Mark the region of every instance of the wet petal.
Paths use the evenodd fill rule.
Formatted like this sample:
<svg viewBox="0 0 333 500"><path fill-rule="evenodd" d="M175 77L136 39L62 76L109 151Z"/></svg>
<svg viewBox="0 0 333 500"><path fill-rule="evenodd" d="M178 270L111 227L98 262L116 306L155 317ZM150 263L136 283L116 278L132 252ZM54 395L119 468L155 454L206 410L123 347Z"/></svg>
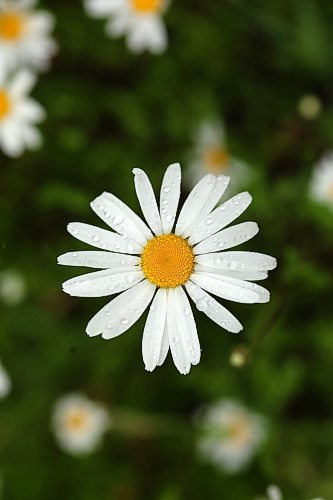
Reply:
<svg viewBox="0 0 333 500"><path fill-rule="evenodd" d="M254 283L210 273L193 273L190 280L205 290L219 297L224 299L241 303L261 303L268 302L270 297L268 291L264 288Z"/></svg>
<svg viewBox="0 0 333 500"><path fill-rule="evenodd" d="M166 289L161 288L157 292L153 301L146 321L142 341L142 348L143 362L144 360L146 370L153 371L158 364L161 352L162 339L165 330L167 310L167 294Z"/></svg>
<svg viewBox="0 0 333 500"><path fill-rule="evenodd" d="M215 175L209 174L200 180L192 190L185 201L178 218L175 230L176 234L184 237L188 236L187 232L196 219L200 212L203 208L211 194L215 186L216 180Z"/></svg>
<svg viewBox="0 0 333 500"><path fill-rule="evenodd" d="M211 213L199 224L195 227L189 238L189 244L193 245L205 239L219 231L231 223L243 213L252 201L252 198L249 193L245 192L235 196L218 207Z"/></svg>
<svg viewBox="0 0 333 500"><path fill-rule="evenodd" d="M267 279L268 275L267 271L242 271L226 270L215 267L211 267L205 266L198 264L196 264L195 269L196 272L214 273L216 274L237 278L248 281L258 281L262 280Z"/></svg>
<svg viewBox="0 0 333 500"><path fill-rule="evenodd" d="M108 269L90 273L72 278L63 283L63 290L70 295L81 297L101 297L116 294L127 289L143 279L144 275L142 271L133 271L133 267L118 273L117 270Z"/></svg>
<svg viewBox="0 0 333 500"><path fill-rule="evenodd" d="M144 171L140 169L136 168L133 169L135 185L137 195L141 208L143 214L148 224L153 232L157 235L163 234L161 220L155 196L153 189L148 177Z"/></svg>
<svg viewBox="0 0 333 500"><path fill-rule="evenodd" d="M91 207L100 218L115 231L124 236L144 245L147 241L153 237L152 233L144 222L124 203L115 196L113 194L105 192L90 203Z"/></svg>
<svg viewBox="0 0 333 500"><path fill-rule="evenodd" d="M212 236L196 245L193 249L194 255L216 252L239 245L244 242L249 240L257 234L259 230L258 225L254 222L245 222L225 229L213 235Z"/></svg>
<svg viewBox="0 0 333 500"><path fill-rule="evenodd" d="M240 322L223 306L201 288L190 281L188 281L185 286L188 293L195 304L198 310L205 314L213 321L226 330L235 333L240 332L243 328Z"/></svg>
<svg viewBox="0 0 333 500"><path fill-rule="evenodd" d="M163 364L166 358L169 351L169 341L167 327L167 323L165 323L164 333L163 333L161 345L160 354L159 359L157 365L160 366Z"/></svg>
<svg viewBox="0 0 333 500"><path fill-rule="evenodd" d="M81 251L77 252L68 252L58 257L58 264L72 266L88 267L93 268L101 269L116 268L120 271L125 268L134 267L134 270L138 270L137 266L140 264L141 258L134 256L108 252L104 251Z"/></svg>
<svg viewBox="0 0 333 500"><path fill-rule="evenodd" d="M189 373L191 365L190 359L187 355L182 339L182 332L179 328L176 318L175 309L176 311L175 289L167 289L168 297L167 324L167 330L169 339L169 343L174 363L176 367L181 374L185 374Z"/></svg>
<svg viewBox="0 0 333 500"><path fill-rule="evenodd" d="M143 248L142 245L129 238L126 238L115 233L84 223L70 223L67 227L69 233L82 242L87 243L97 248L114 252L134 254L140 254Z"/></svg>
<svg viewBox="0 0 333 500"><path fill-rule="evenodd" d="M200 345L195 322L189 301L182 287L178 286L175 290L176 318L178 325L178 330L180 333L181 339L187 356L190 360L191 364L195 365L199 363L201 355Z"/></svg>
<svg viewBox="0 0 333 500"><path fill-rule="evenodd" d="M164 234L169 234L172 230L174 224L178 206L180 195L181 170L179 163L177 163L169 166L166 171L163 180L160 195L160 208L161 220Z"/></svg>
<svg viewBox="0 0 333 500"><path fill-rule="evenodd" d="M276 267L277 263L275 258L264 254L254 252L242 251L232 251L228 252L224 252L199 255L195 258L198 264L222 270L247 271L268 271L273 269Z"/></svg>

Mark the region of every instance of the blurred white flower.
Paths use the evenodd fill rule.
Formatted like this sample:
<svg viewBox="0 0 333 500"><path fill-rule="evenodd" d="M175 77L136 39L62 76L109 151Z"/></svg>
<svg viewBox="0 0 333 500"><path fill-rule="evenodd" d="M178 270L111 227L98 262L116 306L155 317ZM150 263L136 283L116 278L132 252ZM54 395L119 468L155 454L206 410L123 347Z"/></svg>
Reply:
<svg viewBox="0 0 333 500"><path fill-rule="evenodd" d="M2 302L8 305L16 305L21 302L24 298L26 293L26 284L22 274L15 270L7 269L0 272L0 298Z"/></svg>
<svg viewBox="0 0 333 500"><path fill-rule="evenodd" d="M36 70L42 70L47 69L50 59L54 54L56 50L56 45L50 34L54 25L54 17L48 12L32 10L37 0L18 0L14 1L6 0L0 0L0 73L7 73L22 67L22 66Z"/></svg>
<svg viewBox="0 0 333 500"><path fill-rule="evenodd" d="M314 200L325 204L333 210L333 152L329 152L314 166L309 188L311 198Z"/></svg>
<svg viewBox="0 0 333 500"><path fill-rule="evenodd" d="M21 70L15 74L9 79L0 77L0 149L7 155L14 158L19 156L27 149L32 150L37 148L42 144L41 136L35 125L43 120L45 116L43 108L33 99L28 95L32 89L36 80L34 75L26 70Z"/></svg>
<svg viewBox="0 0 333 500"><path fill-rule="evenodd" d="M1 399L7 396L11 390L12 384L8 374L0 360L0 399Z"/></svg>
<svg viewBox="0 0 333 500"><path fill-rule="evenodd" d="M279 487L275 485L269 485L267 489L267 500L282 500L283 498L282 493Z"/></svg>
<svg viewBox="0 0 333 500"><path fill-rule="evenodd" d="M100 270L69 279L63 285L64 291L70 295L84 297L99 297L120 294L98 312L88 323L86 331L89 336L101 335L105 339L112 339L124 333L139 319L151 303L142 338L142 353L146 369L152 371L163 364L170 349L175 365L181 374L188 374L192 366L199 363L201 355L200 343L193 314L185 289L197 308L221 327L237 334L242 328L240 322L221 304L209 294L240 303L264 303L269 301L270 295L266 289L252 282L267 278L268 271L276 267L276 259L267 255L253 252L224 251L248 240L257 234L258 226L253 222L245 222L228 227L246 210L253 198L246 192L237 195L215 208L228 186L229 178L222 176L207 175L192 189L177 218L181 187L181 169L179 164L172 164L166 170L162 183L159 208L149 178L143 170L137 168L133 170L136 193L147 224L126 205L113 194L104 192L91 203L92 210L114 231L110 231L82 223L72 223L68 225L69 233L80 240L102 250L66 253L58 258L58 263L63 265L91 267Z"/></svg>
<svg viewBox="0 0 333 500"><path fill-rule="evenodd" d="M317 118L321 114L322 110L322 104L320 100L316 95L310 94L304 94L299 100L297 104L298 113L303 119L308 120L313 120Z"/></svg>
<svg viewBox="0 0 333 500"><path fill-rule="evenodd" d="M189 164L186 176L187 184L191 187L204 175L211 173L215 175L227 175L231 177L230 189L233 191L247 184L250 178L250 167L239 159L232 156L227 146L225 134L225 127L219 120L215 120L205 121L200 124L194 136L194 147L192 153L192 159Z"/></svg>
<svg viewBox="0 0 333 500"><path fill-rule="evenodd" d="M72 393L64 396L57 401L55 405L52 417L52 428L56 439L60 448L64 451L74 455L79 455L88 454L94 451L101 442L106 430L110 427L111 419L107 410L102 404L94 402L84 395L79 393Z"/></svg>
<svg viewBox="0 0 333 500"><path fill-rule="evenodd" d="M155 54L159 54L166 50L168 42L166 29L162 17L168 6L168 0L86 0L86 8L88 13L95 17L107 17L108 21L106 27L107 34L113 37L126 36L128 48L135 53L139 53L146 50Z"/></svg>
<svg viewBox="0 0 333 500"><path fill-rule="evenodd" d="M261 444L264 440L267 434L267 427L265 419L263 416L251 412L241 404L235 401L227 399L223 399L210 406L205 410L198 423L201 434L198 441L198 449L203 458L212 463L217 467L229 473L235 473L246 467Z"/></svg>

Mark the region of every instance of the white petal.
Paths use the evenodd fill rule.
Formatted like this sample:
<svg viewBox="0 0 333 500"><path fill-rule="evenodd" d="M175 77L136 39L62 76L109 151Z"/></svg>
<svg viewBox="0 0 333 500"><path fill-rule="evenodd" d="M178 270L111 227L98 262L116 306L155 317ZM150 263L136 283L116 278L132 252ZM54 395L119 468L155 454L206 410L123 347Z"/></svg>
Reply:
<svg viewBox="0 0 333 500"><path fill-rule="evenodd" d="M194 254L196 255L215 252L234 247L254 237L259 231L258 225L254 222L244 222L225 229L213 235L212 236L196 245L193 249Z"/></svg>
<svg viewBox="0 0 333 500"><path fill-rule="evenodd" d="M194 229L189 238L189 244L193 245L205 239L219 231L231 223L243 213L252 201L252 198L249 193L245 192L235 196L221 205L211 213L198 225Z"/></svg>
<svg viewBox="0 0 333 500"><path fill-rule="evenodd" d="M178 330L180 333L181 339L187 356L192 364L195 365L199 363L201 355L200 345L195 322L189 301L182 287L180 286L175 289L176 318L178 325Z"/></svg>
<svg viewBox="0 0 333 500"><path fill-rule="evenodd" d="M162 183L160 195L160 206L161 220L164 234L169 234L172 230L174 224L178 206L180 195L181 171L179 162L169 166L166 171Z"/></svg>
<svg viewBox="0 0 333 500"><path fill-rule="evenodd" d="M63 290L70 295L81 297L101 297L116 294L127 289L143 279L144 275L142 271L136 271L134 267L117 271L117 269L108 269L90 273L72 278L63 283Z"/></svg>
<svg viewBox="0 0 333 500"><path fill-rule="evenodd" d="M243 328L240 322L223 306L207 293L192 282L188 281L185 286L188 293L195 304L198 310L206 314L209 318L220 326L229 331L235 333L240 332Z"/></svg>
<svg viewBox="0 0 333 500"><path fill-rule="evenodd" d="M115 231L143 245L148 241L146 240L153 238L153 236L151 232L144 222L124 203L112 194L105 192L90 203L91 207L100 218Z"/></svg>
<svg viewBox="0 0 333 500"><path fill-rule="evenodd" d="M30 93L36 82L36 76L31 72L27 70L22 70L15 74L9 87L10 94L15 98L17 97L21 97L26 94Z"/></svg>
<svg viewBox="0 0 333 500"><path fill-rule="evenodd" d="M147 280L145 280L116 297L94 316L88 324L86 331L89 336L95 336L102 333L103 339L109 339L120 335L130 328L140 317L148 306L154 294L156 287Z"/></svg>
<svg viewBox="0 0 333 500"><path fill-rule="evenodd" d="M196 256L196 261L198 264L222 270L249 271L268 271L273 269L276 267L277 263L275 258L264 254L254 252L242 251L232 251L228 252L224 252L201 255Z"/></svg>
<svg viewBox="0 0 333 500"><path fill-rule="evenodd" d="M167 327L167 323L166 321L162 338L161 345L160 354L159 359L157 365L160 366L163 364L166 358L169 351L169 341Z"/></svg>
<svg viewBox="0 0 333 500"><path fill-rule="evenodd" d="M119 10L123 4L123 0L87 0L85 3L86 10L90 15L98 17L102 17L111 15Z"/></svg>
<svg viewBox="0 0 333 500"><path fill-rule="evenodd" d="M182 341L181 332L179 329L175 314L176 308L175 293L175 289L167 289L168 299L167 322L167 330L169 339L169 343L174 363L178 370L181 374L185 374L189 373L191 365L190 359L187 355Z"/></svg>
<svg viewBox="0 0 333 500"><path fill-rule="evenodd" d="M224 299L241 303L264 303L269 301L270 296L268 291L264 288L254 283L210 273L193 273L190 280L205 290L219 297Z"/></svg>
<svg viewBox="0 0 333 500"><path fill-rule="evenodd" d="M189 194L180 212L176 225L175 232L177 235L186 237L188 236L187 231L196 220L197 217L211 195L216 183L216 179L214 175L208 174L199 181Z"/></svg>
<svg viewBox="0 0 333 500"><path fill-rule="evenodd" d="M151 184L148 177L144 171L140 169L136 168L133 169L135 185L137 196L144 216L148 224L152 230L156 235L162 234L162 227L161 220L154 192Z"/></svg>
<svg viewBox="0 0 333 500"><path fill-rule="evenodd" d="M145 46L150 49L153 54L160 54L166 50L168 44L167 33L165 26L163 22L159 16L151 16L151 17L145 27L146 41Z"/></svg>
<svg viewBox="0 0 333 500"><path fill-rule="evenodd" d="M227 270L205 266L196 263L195 270L197 272L214 273L222 275L236 278L248 281L257 281L267 279L268 275L267 271L241 271Z"/></svg>
<svg viewBox="0 0 333 500"><path fill-rule="evenodd" d="M25 122L33 122L37 123L41 121L45 118L45 112L43 108L35 101L31 99L26 99L19 103L16 108L15 113L15 117Z"/></svg>
<svg viewBox="0 0 333 500"><path fill-rule="evenodd" d="M230 177L220 175L216 177L216 181L215 186L211 194L207 200L197 219L194 223L189 229L186 234L186 236L190 236L191 233L196 226L201 224L216 206L220 200L224 193L227 188L230 181Z"/></svg>
<svg viewBox="0 0 333 500"><path fill-rule="evenodd" d="M101 269L116 268L120 271L125 268L137 266L141 261L140 257L115 253L100 251L81 251L79 252L69 252L58 257L58 264L64 265L86 267ZM139 270L137 268L133 270Z"/></svg>
<svg viewBox="0 0 333 500"><path fill-rule="evenodd" d="M144 360L146 370L153 371L158 363L161 352L161 345L166 323L167 307L167 294L166 289L161 288L157 292L153 301L146 321L142 341L142 348L143 362Z"/></svg>
<svg viewBox="0 0 333 500"><path fill-rule="evenodd" d="M67 227L69 233L79 240L101 249L116 252L134 254L140 254L142 250L142 245L130 239L100 228L84 223L70 223Z"/></svg>

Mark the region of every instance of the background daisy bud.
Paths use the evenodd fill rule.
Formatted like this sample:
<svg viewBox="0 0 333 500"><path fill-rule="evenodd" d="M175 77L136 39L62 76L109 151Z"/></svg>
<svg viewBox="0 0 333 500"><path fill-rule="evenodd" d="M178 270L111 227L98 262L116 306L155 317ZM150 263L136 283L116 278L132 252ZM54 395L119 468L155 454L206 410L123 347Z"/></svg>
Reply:
<svg viewBox="0 0 333 500"><path fill-rule="evenodd" d="M8 305L16 305L20 303L24 298L26 294L26 284L25 280L23 276L19 271L10 269L5 270L0 272L0 300L4 303Z"/></svg>

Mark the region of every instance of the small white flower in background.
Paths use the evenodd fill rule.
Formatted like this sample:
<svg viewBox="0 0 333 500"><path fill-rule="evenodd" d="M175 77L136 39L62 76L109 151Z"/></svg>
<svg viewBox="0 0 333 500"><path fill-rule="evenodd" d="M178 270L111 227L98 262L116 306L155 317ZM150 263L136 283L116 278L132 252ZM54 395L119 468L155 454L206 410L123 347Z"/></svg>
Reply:
<svg viewBox="0 0 333 500"><path fill-rule="evenodd" d="M306 94L301 97L298 102L297 105L298 112L301 117L306 120L313 120L319 117L322 111L322 104L318 96L311 94Z"/></svg>
<svg viewBox="0 0 333 500"><path fill-rule="evenodd" d="M199 364L201 352L195 321L185 289L197 308L220 326L231 332L238 333L242 328L240 322L210 294L232 301L244 303L262 303L270 301L269 291L251 281L266 279L269 270L276 268L276 259L263 254L240 251L225 251L250 239L258 233L258 225L253 222L245 222L226 228L246 210L253 198L246 192L237 195L215 208L228 185L229 177L208 174L196 185L189 195L176 219L180 195L181 171L179 163L167 167L162 183L159 210L153 189L145 172L137 168L133 170L136 191L147 225L129 207L112 194L104 192L91 203L92 209L114 232L82 223L70 223L67 230L76 238L103 250L66 253L58 258L58 264L93 268L102 270L70 279L63 284L64 291L72 296L91 297L101 297L121 293L98 312L87 325L86 333L90 336L102 335L104 339L114 338L128 330L141 316L152 301L144 330L142 342L142 351L146 370L151 371L163 364L170 348L175 365L181 374L188 374L192 365Z"/></svg>
<svg viewBox="0 0 333 500"><path fill-rule="evenodd" d="M333 210L333 152L330 152L323 157L314 167L312 176L309 187L310 191L310 195L313 200L320 202L325 204Z"/></svg>
<svg viewBox="0 0 333 500"><path fill-rule="evenodd" d="M89 14L95 17L108 17L106 29L108 35L115 37L126 36L127 40L127 46L132 52L139 53L146 50L155 54L159 54L165 51L168 43L166 29L162 17L168 6L168 0L86 0L86 8Z"/></svg>
<svg viewBox="0 0 333 500"><path fill-rule="evenodd" d="M32 150L40 146L42 141L40 133L35 125L41 122L45 117L45 113L42 107L33 99L29 95L35 83L36 79L33 74L25 70L21 70L15 74L10 78L0 78L0 148L7 156L15 158L21 155L25 149Z"/></svg>
<svg viewBox="0 0 333 500"><path fill-rule="evenodd" d="M232 191L247 184L250 178L250 167L240 160L232 156L227 146L225 134L225 127L219 120L215 120L205 121L201 123L194 137L194 148L192 154L192 159L189 164L186 174L186 179L189 187L193 187L198 180L208 173L216 175L229 175L231 178L230 186Z"/></svg>
<svg viewBox="0 0 333 500"><path fill-rule="evenodd" d="M198 451L203 458L212 463L217 467L229 473L235 473L241 470L247 466L266 437L267 432L265 419L260 415L251 412L241 404L235 401L227 399L223 399L208 407L198 421L199 428L201 435L198 440Z"/></svg>
<svg viewBox="0 0 333 500"><path fill-rule="evenodd" d="M0 400L8 395L10 391L12 386L11 381L7 372L4 367L0 360Z"/></svg>
<svg viewBox="0 0 333 500"><path fill-rule="evenodd" d="M102 404L94 402L84 395L79 393L72 393L64 396L57 401L55 405L52 417L52 428L56 439L60 448L64 451L74 455L81 455L88 454L94 451L101 442L104 435L110 426L111 422L110 416L106 408Z"/></svg>
<svg viewBox="0 0 333 500"><path fill-rule="evenodd" d="M278 486L274 485L270 485L267 489L267 500L282 500L283 498L282 493Z"/></svg>
<svg viewBox="0 0 333 500"><path fill-rule="evenodd" d="M24 278L21 273L15 270L8 269L0 272L0 300L4 303L8 305L16 305L20 303L24 298L26 294L26 284Z"/></svg>
<svg viewBox="0 0 333 500"><path fill-rule="evenodd" d="M42 11L33 11L36 0L18 0L14 1L0 0L0 73L6 74L23 66L29 68L36 70L44 70L48 68L50 58L53 56L56 50L56 45L50 34L54 25L54 18L50 13Z"/></svg>

